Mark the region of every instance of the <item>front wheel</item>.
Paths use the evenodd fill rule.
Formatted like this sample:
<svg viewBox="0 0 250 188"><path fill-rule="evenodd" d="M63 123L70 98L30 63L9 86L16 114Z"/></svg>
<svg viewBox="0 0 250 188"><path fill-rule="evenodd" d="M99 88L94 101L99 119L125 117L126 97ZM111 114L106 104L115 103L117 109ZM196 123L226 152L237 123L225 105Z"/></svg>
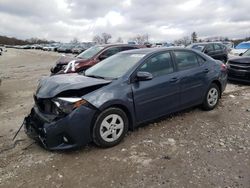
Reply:
<svg viewBox="0 0 250 188"><path fill-rule="evenodd" d="M202 106L204 110L211 110L215 108L218 103L220 96L220 91L217 85L215 84L211 84L211 85L208 90L204 99Z"/></svg>
<svg viewBox="0 0 250 188"><path fill-rule="evenodd" d="M105 110L98 116L93 128L93 140L96 145L105 148L114 146L118 144L125 136L128 130L128 119L126 113L122 110L118 108L110 108Z"/></svg>

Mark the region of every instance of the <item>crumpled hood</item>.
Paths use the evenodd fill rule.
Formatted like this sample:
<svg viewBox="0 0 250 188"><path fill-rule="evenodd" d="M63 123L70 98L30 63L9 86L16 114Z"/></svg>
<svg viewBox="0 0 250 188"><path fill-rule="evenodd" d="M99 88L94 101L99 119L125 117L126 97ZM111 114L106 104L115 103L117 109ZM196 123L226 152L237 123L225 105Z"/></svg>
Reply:
<svg viewBox="0 0 250 188"><path fill-rule="evenodd" d="M229 60L229 62L232 61L230 62L244 63L249 63L250 65L250 57L240 57L236 58L233 58Z"/></svg>
<svg viewBox="0 0 250 188"><path fill-rule="evenodd" d="M52 98L61 93L68 90L77 90L82 89L93 86L108 84L109 83L113 81L109 80L97 79L95 78L87 77L77 74L63 74L61 75L57 75L50 77L44 77L44 78L40 80L36 93L36 97L41 98Z"/></svg>

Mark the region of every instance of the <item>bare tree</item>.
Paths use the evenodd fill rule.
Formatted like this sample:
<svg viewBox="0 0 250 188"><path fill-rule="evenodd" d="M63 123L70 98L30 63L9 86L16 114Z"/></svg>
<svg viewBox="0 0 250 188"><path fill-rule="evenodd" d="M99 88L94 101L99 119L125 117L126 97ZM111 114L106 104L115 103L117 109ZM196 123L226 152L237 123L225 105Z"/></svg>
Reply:
<svg viewBox="0 0 250 188"><path fill-rule="evenodd" d="M75 44L79 43L78 39L75 37L69 42Z"/></svg>
<svg viewBox="0 0 250 188"><path fill-rule="evenodd" d="M102 33L102 37L104 44L107 44L109 39L111 39L112 38L111 34L107 33Z"/></svg>
<svg viewBox="0 0 250 188"><path fill-rule="evenodd" d="M116 41L118 43L123 43L123 39L120 37L118 37Z"/></svg>
<svg viewBox="0 0 250 188"><path fill-rule="evenodd" d="M198 36L197 38L197 34L198 33L194 32L191 34L191 38L192 42L193 43L197 42Z"/></svg>
<svg viewBox="0 0 250 188"><path fill-rule="evenodd" d="M142 34L144 35L139 34L135 36L130 39L131 40L137 43L138 44L142 45L143 44L146 42L148 42L149 38L149 35L147 34Z"/></svg>
<svg viewBox="0 0 250 188"><path fill-rule="evenodd" d="M111 39L112 38L111 34L107 33L102 33L100 37L100 35L95 35L92 40L94 42L98 44L107 44L110 38Z"/></svg>
<svg viewBox="0 0 250 188"><path fill-rule="evenodd" d="M94 42L97 44L103 44L103 40L99 35L95 35L92 40Z"/></svg>
<svg viewBox="0 0 250 188"><path fill-rule="evenodd" d="M181 45L185 45L186 46L191 43L191 41L189 37L188 36L184 36L183 38L178 39L174 41L174 44L180 46Z"/></svg>

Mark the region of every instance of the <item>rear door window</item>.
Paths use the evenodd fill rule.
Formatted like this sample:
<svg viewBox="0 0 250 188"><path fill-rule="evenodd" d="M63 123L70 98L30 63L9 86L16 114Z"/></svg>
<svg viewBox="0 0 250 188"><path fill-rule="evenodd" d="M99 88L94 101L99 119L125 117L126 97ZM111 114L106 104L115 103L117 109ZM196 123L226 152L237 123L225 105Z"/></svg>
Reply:
<svg viewBox="0 0 250 188"><path fill-rule="evenodd" d="M198 55L197 54L197 58L200 65L202 65L207 61L205 59Z"/></svg>
<svg viewBox="0 0 250 188"><path fill-rule="evenodd" d="M199 61L198 63L197 55L196 54L192 52L182 51L176 51L174 52L175 56L178 70L180 71L190 69L196 67L200 66L199 65Z"/></svg>

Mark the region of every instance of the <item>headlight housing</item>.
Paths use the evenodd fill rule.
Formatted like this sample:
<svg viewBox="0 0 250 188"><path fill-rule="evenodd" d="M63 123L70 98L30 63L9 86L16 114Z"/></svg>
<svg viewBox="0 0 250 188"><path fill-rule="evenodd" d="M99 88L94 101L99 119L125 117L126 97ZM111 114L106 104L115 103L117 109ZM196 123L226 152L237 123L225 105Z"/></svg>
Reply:
<svg viewBox="0 0 250 188"><path fill-rule="evenodd" d="M72 98L62 97L58 97L60 98L56 98L52 100L53 102L61 112L68 114L72 112L75 109L81 106L82 105L88 104L87 103L87 101L81 98Z"/></svg>

